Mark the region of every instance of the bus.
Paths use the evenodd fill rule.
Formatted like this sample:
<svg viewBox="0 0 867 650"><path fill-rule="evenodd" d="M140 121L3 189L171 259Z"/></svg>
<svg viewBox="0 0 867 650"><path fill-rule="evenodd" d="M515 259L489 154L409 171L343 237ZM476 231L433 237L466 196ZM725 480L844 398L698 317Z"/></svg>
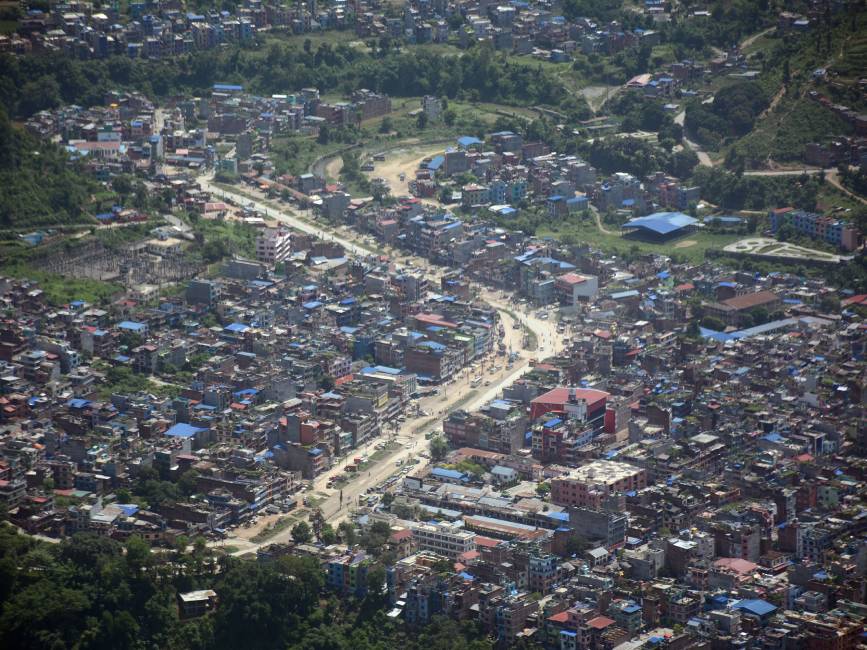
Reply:
<svg viewBox="0 0 867 650"><path fill-rule="evenodd" d="M471 387L476 388L474 387L478 387L481 383L483 378L480 376L476 376L471 382Z"/></svg>

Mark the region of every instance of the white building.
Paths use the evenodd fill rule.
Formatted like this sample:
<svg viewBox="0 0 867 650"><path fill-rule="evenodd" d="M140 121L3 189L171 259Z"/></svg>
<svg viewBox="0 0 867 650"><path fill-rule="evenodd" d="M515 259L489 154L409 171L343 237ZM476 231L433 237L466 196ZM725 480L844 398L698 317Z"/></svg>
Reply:
<svg viewBox="0 0 867 650"><path fill-rule="evenodd" d="M417 540L419 549L431 551L453 558L463 553L476 550L475 535L452 522L427 523L421 522L412 524L413 537Z"/></svg>
<svg viewBox="0 0 867 650"><path fill-rule="evenodd" d="M288 259L291 254L291 236L289 231L281 228L266 228L257 235L256 244L256 254L259 261L269 264L275 264Z"/></svg>
<svg viewBox="0 0 867 650"><path fill-rule="evenodd" d="M595 297L598 291L598 277L590 275L582 275L572 272L561 275L557 278L555 284L555 289L562 305L573 307L582 302L592 301Z"/></svg>

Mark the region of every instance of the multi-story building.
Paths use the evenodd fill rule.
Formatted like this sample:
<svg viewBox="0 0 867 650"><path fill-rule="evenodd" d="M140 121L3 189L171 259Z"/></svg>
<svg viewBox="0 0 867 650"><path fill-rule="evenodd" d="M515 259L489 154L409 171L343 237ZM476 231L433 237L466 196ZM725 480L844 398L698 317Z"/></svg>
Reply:
<svg viewBox="0 0 867 650"><path fill-rule="evenodd" d="M644 469L626 463L604 460L595 460L582 467L572 470L569 474L551 479L551 497L554 504L581 506L597 509L601 507L606 498L612 495L642 489L647 486L647 477Z"/></svg>
<svg viewBox="0 0 867 650"><path fill-rule="evenodd" d="M424 341L418 345L408 348L405 353L405 365L407 370L416 374L419 379L436 382L441 382L453 376L461 366L462 352L454 347L431 341Z"/></svg>
<svg viewBox="0 0 867 650"><path fill-rule="evenodd" d="M328 561L326 575L326 583L330 588L340 592L345 595L353 595L357 597L364 597L368 590L368 582L367 578L370 561L364 552L339 556Z"/></svg>
<svg viewBox="0 0 867 650"><path fill-rule="evenodd" d="M288 230L281 228L265 228L257 235L256 242L256 255L258 260L267 264L274 264L285 261L291 254L291 236Z"/></svg>
<svg viewBox="0 0 867 650"><path fill-rule="evenodd" d="M504 417L497 417L496 402L485 412L470 414L463 410L453 411L443 424L444 433L453 447L468 447L507 454L515 453L522 448L526 429L526 416L517 408L513 409L505 402L500 401L508 409Z"/></svg>
<svg viewBox="0 0 867 650"><path fill-rule="evenodd" d="M412 524L413 537L417 540L419 549L431 551L452 558L467 552L475 550L476 546L474 534L451 522L424 523L420 522Z"/></svg>
<svg viewBox="0 0 867 650"><path fill-rule="evenodd" d="M768 211L772 231L776 233L785 225L789 225L797 232L808 236L814 239L819 239L832 244L845 251L851 251L859 247L861 236L860 230L850 223L833 218L833 217L791 208L782 208Z"/></svg>

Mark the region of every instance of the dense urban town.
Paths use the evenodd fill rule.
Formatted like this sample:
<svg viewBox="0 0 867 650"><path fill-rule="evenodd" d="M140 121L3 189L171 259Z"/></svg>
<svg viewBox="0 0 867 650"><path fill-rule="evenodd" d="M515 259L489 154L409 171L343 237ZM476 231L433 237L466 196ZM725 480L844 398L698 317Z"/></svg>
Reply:
<svg viewBox="0 0 867 650"><path fill-rule="evenodd" d="M250 648L850 650L867 647L867 10L855 0L643 0L426 0L49 2L0 2L0 646L11 648L209 649Z"/></svg>

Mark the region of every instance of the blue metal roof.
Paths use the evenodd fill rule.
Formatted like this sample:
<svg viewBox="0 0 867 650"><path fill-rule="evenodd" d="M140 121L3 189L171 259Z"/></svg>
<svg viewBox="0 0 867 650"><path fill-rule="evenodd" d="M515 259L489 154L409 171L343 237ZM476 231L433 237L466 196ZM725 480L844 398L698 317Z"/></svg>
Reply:
<svg viewBox="0 0 867 650"><path fill-rule="evenodd" d="M118 324L118 328L123 329L129 330L137 332L145 330L147 326L142 323L130 321L122 321Z"/></svg>
<svg viewBox="0 0 867 650"><path fill-rule="evenodd" d="M455 470L437 467L431 471L431 475L438 478L445 478L464 481L468 479L467 475L459 471Z"/></svg>
<svg viewBox="0 0 867 650"><path fill-rule="evenodd" d="M397 375L401 374L403 372L402 369L395 368L381 365L375 366L370 366L363 369L361 373L366 374L377 372L386 374Z"/></svg>
<svg viewBox="0 0 867 650"><path fill-rule="evenodd" d="M654 232L662 235L669 234L678 230L698 223L697 220L685 214L678 212L659 212L643 217L632 219L624 224L621 228L637 228Z"/></svg>
<svg viewBox="0 0 867 650"><path fill-rule="evenodd" d="M199 432L205 430L205 429L184 423L179 423L174 425L165 432L166 436L182 438L190 438L194 436Z"/></svg>
<svg viewBox="0 0 867 650"><path fill-rule="evenodd" d="M766 600L758 599L745 599L736 602L731 606L734 608L744 610L757 616L762 617L770 614L778 608Z"/></svg>
<svg viewBox="0 0 867 650"><path fill-rule="evenodd" d="M433 157L429 163L427 163L426 168L431 171L437 171L444 163L445 159L443 155L438 155Z"/></svg>
<svg viewBox="0 0 867 650"><path fill-rule="evenodd" d="M483 141L475 137L471 136L462 136L457 139L458 144L463 147L468 147L477 144L483 144Z"/></svg>

